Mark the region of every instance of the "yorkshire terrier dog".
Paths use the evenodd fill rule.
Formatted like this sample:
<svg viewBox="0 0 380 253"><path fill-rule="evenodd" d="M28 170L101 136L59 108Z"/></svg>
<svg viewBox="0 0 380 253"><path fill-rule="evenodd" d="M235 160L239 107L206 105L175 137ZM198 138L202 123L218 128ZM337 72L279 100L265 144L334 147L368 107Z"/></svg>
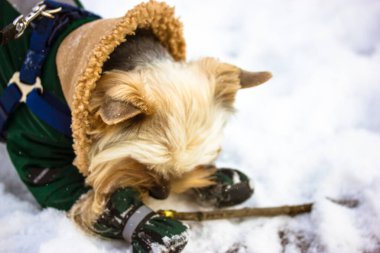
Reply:
<svg viewBox="0 0 380 253"><path fill-rule="evenodd" d="M80 225L91 231L98 229L94 225L100 218L104 223L117 206L108 199L118 189L130 188L119 195L135 198L132 202L140 202L123 208L126 216L133 214L130 206L139 205L148 195L164 200L170 192L181 193L192 190L197 199L218 207L224 207L240 203L250 197L253 191L246 176L237 170L227 169L217 170L213 164L221 150L220 145L224 126L234 111L233 102L239 89L253 87L266 81L271 77L269 72L248 72L212 58L205 58L190 62L176 62L149 30L138 30L135 35L127 39L128 43L124 43L117 48L103 67L103 73L97 84L90 101L91 114L97 115L96 127L91 134L94 141L89 151L91 172L86 179L87 184L92 185L93 191L80 200L71 210L71 214ZM181 227L179 222L161 220L164 231L165 226L180 231L162 240L162 235L153 236L154 230L140 226L142 231L133 233L136 240L138 236L145 245L141 246L136 242L135 247L151 248L154 243L174 252L180 250L186 242L185 227ZM153 219L161 219L152 213L149 219L143 221L148 223ZM120 221L126 219L121 216Z"/></svg>
<svg viewBox="0 0 380 253"><path fill-rule="evenodd" d="M234 102L237 92L241 89L257 86L272 78L270 72L250 72L212 58L204 58L186 63L182 25L174 16L174 11L164 3L151 1L139 5L127 13L123 18L80 21L57 46L55 61L58 70L51 69L59 78L60 87L72 116L72 138L67 143L74 142L75 161L69 158L63 163L58 163L45 153L41 155L35 150L45 148L51 141L58 147L64 138L54 139L50 129L48 134L32 135L25 143L24 151L32 145L42 145L33 151L15 152L12 157L15 165L20 164L18 171L31 190L42 206L50 206L69 211L70 217L85 231L110 238L124 239L130 242L134 252L180 252L185 246L188 239L187 226L177 220L159 215L144 204L147 198L166 199L169 194L190 192L196 201L219 208L242 203L254 193L247 176L238 170L225 168L217 169L214 164L220 152L224 126L234 111ZM21 150L18 137L23 135L32 128L26 126L20 131L10 123L8 141L9 150ZM41 156L58 165L50 166L45 162L38 168L32 158ZM76 178L72 183L54 185L55 180L73 178L74 173ZM17 161L26 157L26 162L33 162L30 167ZM63 170L53 169L62 165L68 166ZM51 156L55 155L61 152L50 152ZM50 188L54 194L46 194ZM23 134L12 134L16 130Z"/></svg>

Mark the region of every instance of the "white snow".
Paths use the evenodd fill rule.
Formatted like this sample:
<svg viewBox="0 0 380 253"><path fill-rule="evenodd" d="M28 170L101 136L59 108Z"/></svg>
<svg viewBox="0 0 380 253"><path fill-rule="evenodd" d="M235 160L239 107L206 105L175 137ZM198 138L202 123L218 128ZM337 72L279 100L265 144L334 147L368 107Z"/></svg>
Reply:
<svg viewBox="0 0 380 253"><path fill-rule="evenodd" d="M271 70L275 78L266 84L256 88L240 91L236 105L238 112L227 127L221 156L217 165L239 168L251 177L256 188L254 196L241 206L273 206L316 201L312 214L295 217L260 218L238 221L216 221L191 224L190 241L184 252L295 253L302 252L355 253L359 252L374 253L380 252L380 59L380 2L373 0L264 0L191 0L170 0L185 26L185 34L188 46L188 58L193 59L202 56L213 56L251 70ZM8 160L4 147L0 147L0 253L95 252L130 252L127 243L104 240L85 235L61 212L50 209L40 210L18 178ZM129 8L139 2L135 0L123 1L112 0L102 1L84 0L85 7L108 17L120 16ZM166 202L154 201L151 207L183 210L194 210L199 208L187 198L174 196ZM338 200L358 200L358 206L352 208L334 203L327 198Z"/></svg>

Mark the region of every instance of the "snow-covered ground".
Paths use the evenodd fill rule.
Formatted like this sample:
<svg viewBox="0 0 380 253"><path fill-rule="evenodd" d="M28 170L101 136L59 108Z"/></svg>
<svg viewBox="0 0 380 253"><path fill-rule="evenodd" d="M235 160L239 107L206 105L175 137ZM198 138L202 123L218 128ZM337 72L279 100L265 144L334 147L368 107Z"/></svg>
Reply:
<svg viewBox="0 0 380 253"><path fill-rule="evenodd" d="M311 214L294 217L261 218L239 221L218 221L198 223L191 223L191 239L184 252L275 253L285 252L380 253L380 38L380 2L376 0L221 0L171 0L184 24L189 59L207 55L217 57L250 70L271 70L275 77L265 85L239 92L236 105L238 112L227 127L222 153L217 165L239 168L251 176L256 188L255 196L241 206L272 206L315 201L315 206ZM41 210L20 182L8 160L5 149L2 145L0 151L0 253L103 252L128 252L129 248L125 242L107 241L85 235L61 212L51 209ZM113 0L103 1L84 0L85 7L107 17L120 16L130 7L139 2L134 0L124 1ZM194 210L198 206L177 196L167 201L152 203L154 207ZM347 205L336 204L328 199L349 200Z"/></svg>

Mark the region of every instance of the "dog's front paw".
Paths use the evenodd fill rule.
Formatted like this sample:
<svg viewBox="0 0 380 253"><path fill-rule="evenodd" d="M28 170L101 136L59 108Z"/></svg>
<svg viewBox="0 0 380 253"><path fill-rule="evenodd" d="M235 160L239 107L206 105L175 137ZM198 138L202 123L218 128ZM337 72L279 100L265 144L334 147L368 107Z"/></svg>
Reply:
<svg viewBox="0 0 380 253"><path fill-rule="evenodd" d="M250 184L249 178L243 173L237 170L233 169L226 168L222 168L217 170L214 177L215 184L208 187L194 189L196 196L197 200L202 204L206 205L210 205L221 208L239 204L250 198L254 191L253 187Z"/></svg>
<svg viewBox="0 0 380 253"><path fill-rule="evenodd" d="M94 232L106 237L113 238L124 239L132 243L133 253L146 253L150 252L155 253L173 253L180 252L185 246L188 240L188 235L187 231L188 227L177 220L160 216L148 207L143 204L141 200L138 192L131 188L124 188L116 191L111 195L105 209L94 225Z"/></svg>
<svg viewBox="0 0 380 253"><path fill-rule="evenodd" d="M174 219L162 217L157 214L155 214L141 226L136 230L132 237L132 244L134 253L146 252L163 253L172 253L181 252L186 245L188 240L188 233L187 231L188 227L179 221Z"/></svg>

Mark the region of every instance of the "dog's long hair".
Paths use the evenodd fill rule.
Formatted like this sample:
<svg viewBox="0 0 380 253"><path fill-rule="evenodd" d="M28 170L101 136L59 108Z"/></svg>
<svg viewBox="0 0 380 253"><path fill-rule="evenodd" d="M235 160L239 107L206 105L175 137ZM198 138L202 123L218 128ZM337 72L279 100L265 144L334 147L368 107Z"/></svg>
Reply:
<svg viewBox="0 0 380 253"><path fill-rule="evenodd" d="M214 184L212 176L215 172L215 168L206 165L213 164L220 151L220 145L224 126L234 111L233 105L237 91L241 88L251 87L264 82L270 78L270 72L247 72L229 64L222 63L212 58L206 58L187 63L174 61L167 51L158 41L151 32L139 29L135 35L127 38L127 42L119 46L104 65L103 72L90 101L90 113L97 117L91 136L93 144L88 155L91 161L86 181L93 189L88 196L80 200L71 210L71 214L82 227L90 227L103 210L109 195L120 187L132 187L139 191L142 197L146 197L151 189L164 185L171 187L171 192L180 193L192 188L205 187Z"/></svg>
<svg viewBox="0 0 380 253"><path fill-rule="evenodd" d="M119 187L133 187L146 196L149 189L165 184L169 184L172 192L180 193L192 188L206 187L214 183L211 176L216 172L205 165L212 164L219 153L222 131L227 120L233 112L232 102L239 87L238 71L232 65L222 64L211 58L189 63L175 62L164 48L149 31L139 31L135 36L127 38L127 42L118 47L104 67L105 71L98 82L91 101L91 113L98 116L92 135L94 142L89 154L91 162L90 169L86 182L93 187L98 211L104 206L104 197Z"/></svg>

